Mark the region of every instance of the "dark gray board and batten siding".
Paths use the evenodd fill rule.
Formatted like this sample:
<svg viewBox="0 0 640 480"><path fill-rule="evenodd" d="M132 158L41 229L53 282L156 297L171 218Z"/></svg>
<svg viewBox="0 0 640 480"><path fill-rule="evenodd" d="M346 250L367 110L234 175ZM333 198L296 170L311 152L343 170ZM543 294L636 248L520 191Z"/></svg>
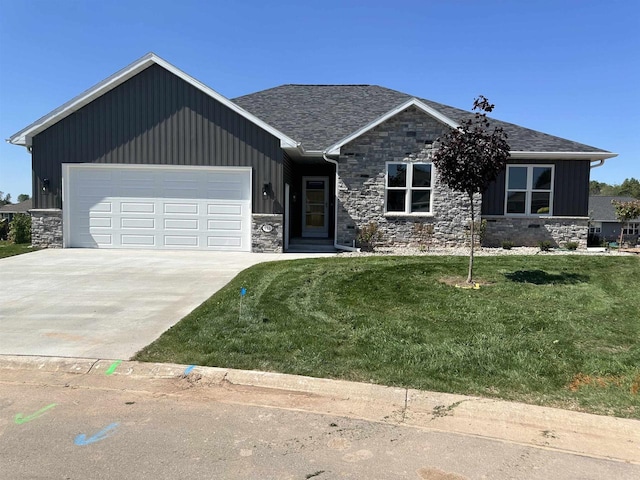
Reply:
<svg viewBox="0 0 640 480"><path fill-rule="evenodd" d="M32 149L34 208L62 208L61 167L63 163L142 164L209 166L253 166L252 204L254 213L282 213L284 153L277 138L222 104L158 65L153 65L34 137ZM262 195L262 185L270 182L273 194L270 198ZM50 183L50 193L42 194L42 182L46 177Z"/></svg>
<svg viewBox="0 0 640 480"><path fill-rule="evenodd" d="M590 163L589 160L529 161L510 161L509 164L545 164L554 165L554 185L553 216L588 217ZM482 215L504 215L505 189L505 181L506 173L502 172L483 195Z"/></svg>

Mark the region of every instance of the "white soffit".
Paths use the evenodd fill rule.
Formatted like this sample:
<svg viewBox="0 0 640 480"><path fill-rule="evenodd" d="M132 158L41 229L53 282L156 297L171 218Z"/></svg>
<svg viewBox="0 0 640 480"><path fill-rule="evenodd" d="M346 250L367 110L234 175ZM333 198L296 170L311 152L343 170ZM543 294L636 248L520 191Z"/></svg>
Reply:
<svg viewBox="0 0 640 480"><path fill-rule="evenodd" d="M7 142L17 145L30 146L32 137L80 109L92 101L120 85L153 64L159 65L193 86L237 113L279 139L282 148L297 148L298 143L270 125L240 107L225 97L164 60L153 53L149 53L141 58L97 84L10 137Z"/></svg>
<svg viewBox="0 0 640 480"><path fill-rule="evenodd" d="M551 152L529 151L510 151L510 159L535 160L604 160L618 156L618 153L606 152Z"/></svg>

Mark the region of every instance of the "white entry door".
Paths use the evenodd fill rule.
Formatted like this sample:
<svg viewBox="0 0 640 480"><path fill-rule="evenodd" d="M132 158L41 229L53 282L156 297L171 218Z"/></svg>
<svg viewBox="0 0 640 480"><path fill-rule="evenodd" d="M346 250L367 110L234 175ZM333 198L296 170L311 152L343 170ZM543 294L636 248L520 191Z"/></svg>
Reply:
<svg viewBox="0 0 640 480"><path fill-rule="evenodd" d="M189 167L80 164L64 164L63 176L64 198L63 202L65 243L66 247L105 248L187 249L251 251L251 169L247 167Z"/></svg>
<svg viewBox="0 0 640 480"><path fill-rule="evenodd" d="M303 237L328 237L328 186L329 182L328 177L303 177L303 206L302 233Z"/></svg>

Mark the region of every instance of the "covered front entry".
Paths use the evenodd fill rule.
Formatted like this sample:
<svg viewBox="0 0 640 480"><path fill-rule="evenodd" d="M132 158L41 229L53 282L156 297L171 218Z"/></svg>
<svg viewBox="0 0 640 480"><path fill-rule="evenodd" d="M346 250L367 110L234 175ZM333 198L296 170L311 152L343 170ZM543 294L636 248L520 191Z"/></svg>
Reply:
<svg viewBox="0 0 640 480"><path fill-rule="evenodd" d="M322 246L331 249L333 245L335 222L335 166L320 159L316 161L291 162L290 175L285 176L285 181L289 186L288 203L285 216L288 228L286 232L288 251L296 251L295 245L305 244L305 251L310 251L313 246ZM321 247L318 251L325 251Z"/></svg>
<svg viewBox="0 0 640 480"><path fill-rule="evenodd" d="M63 181L64 247L121 248L251 251L251 167L204 167L140 165L63 164Z"/></svg>

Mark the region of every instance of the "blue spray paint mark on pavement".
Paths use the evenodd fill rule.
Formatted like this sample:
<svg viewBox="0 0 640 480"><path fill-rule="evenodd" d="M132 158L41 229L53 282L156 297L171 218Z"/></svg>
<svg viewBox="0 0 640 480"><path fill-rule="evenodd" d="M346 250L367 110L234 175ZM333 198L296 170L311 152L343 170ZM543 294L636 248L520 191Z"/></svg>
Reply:
<svg viewBox="0 0 640 480"><path fill-rule="evenodd" d="M103 440L113 433L113 430L118 427L119 423L112 423L91 437L87 438L85 434L81 434L75 437L74 443L78 446L82 446L87 445Z"/></svg>
<svg viewBox="0 0 640 480"><path fill-rule="evenodd" d="M183 374L185 376L189 374L195 367L195 365L189 365L185 370Z"/></svg>

